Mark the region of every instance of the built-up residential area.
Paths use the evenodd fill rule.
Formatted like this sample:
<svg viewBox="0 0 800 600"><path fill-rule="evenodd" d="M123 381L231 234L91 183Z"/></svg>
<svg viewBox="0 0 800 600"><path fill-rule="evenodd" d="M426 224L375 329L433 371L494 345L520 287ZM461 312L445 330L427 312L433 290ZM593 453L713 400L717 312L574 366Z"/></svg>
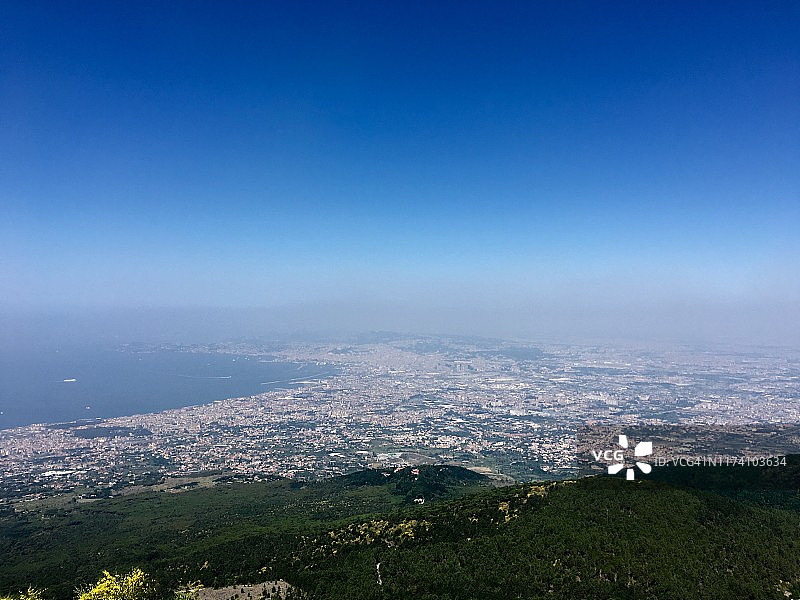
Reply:
<svg viewBox="0 0 800 600"><path fill-rule="evenodd" d="M0 501L6 503L70 492L75 501L85 501L173 481L194 486L202 476L215 481L272 477L310 479L333 476L367 468L386 468L425 463L446 463L466 466L503 481L565 477L576 474L576 426L637 424L730 425L800 423L800 356L761 349L719 349L710 354L685 346L659 347L529 344L492 340L399 336L352 343L295 343L278 346L243 343L182 347L174 351L226 353L247 360L289 361L331 365L332 376L299 382L289 388L161 412L82 422L33 425L0 431Z"/></svg>

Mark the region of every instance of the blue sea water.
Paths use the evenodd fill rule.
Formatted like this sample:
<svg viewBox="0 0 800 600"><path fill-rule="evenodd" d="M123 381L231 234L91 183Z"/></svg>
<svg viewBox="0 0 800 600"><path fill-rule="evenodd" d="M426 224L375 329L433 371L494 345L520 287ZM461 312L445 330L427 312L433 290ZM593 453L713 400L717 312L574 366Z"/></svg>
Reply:
<svg viewBox="0 0 800 600"><path fill-rule="evenodd" d="M334 367L314 363L268 362L252 357L172 351L134 352L114 350L81 348L68 350L29 350L17 352L4 351L0 357L0 429L38 423L51 423L153 412L210 402L227 398L252 395L265 391L296 386L302 379L326 377L334 372Z"/></svg>

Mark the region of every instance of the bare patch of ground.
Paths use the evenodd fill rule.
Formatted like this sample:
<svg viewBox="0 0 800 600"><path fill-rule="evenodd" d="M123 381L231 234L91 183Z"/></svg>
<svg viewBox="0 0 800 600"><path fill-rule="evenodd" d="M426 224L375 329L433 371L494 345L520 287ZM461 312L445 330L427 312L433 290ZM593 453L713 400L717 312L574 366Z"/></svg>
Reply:
<svg viewBox="0 0 800 600"><path fill-rule="evenodd" d="M246 585L232 586L221 588L203 588L198 591L198 600L252 600L285 598L287 592L291 586L285 581L280 580L276 581L270 581L254 585Z"/></svg>

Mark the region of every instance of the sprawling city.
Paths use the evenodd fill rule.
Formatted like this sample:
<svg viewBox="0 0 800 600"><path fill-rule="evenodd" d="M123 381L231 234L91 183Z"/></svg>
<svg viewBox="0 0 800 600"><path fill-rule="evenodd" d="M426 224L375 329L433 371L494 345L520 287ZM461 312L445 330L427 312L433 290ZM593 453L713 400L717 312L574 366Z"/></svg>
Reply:
<svg viewBox="0 0 800 600"><path fill-rule="evenodd" d="M644 425L779 425L800 423L800 355L768 349L717 348L713 354L690 346L638 347L632 344L602 345L527 344L497 340L379 334L370 342L269 344L241 343L149 348L196 353L221 353L248 360L288 361L330 365L336 374L322 379L296 382L286 389L161 412L82 422L35 425L0 431L0 469L3 502L38 499L67 491L80 501L150 489L183 489L225 478L253 479L268 476L316 480L369 468L386 468L428 463L443 463L468 467L502 482L570 477L576 474L576 430L582 426L611 425L635 429ZM149 350L137 345L119 351L144 352Z"/></svg>

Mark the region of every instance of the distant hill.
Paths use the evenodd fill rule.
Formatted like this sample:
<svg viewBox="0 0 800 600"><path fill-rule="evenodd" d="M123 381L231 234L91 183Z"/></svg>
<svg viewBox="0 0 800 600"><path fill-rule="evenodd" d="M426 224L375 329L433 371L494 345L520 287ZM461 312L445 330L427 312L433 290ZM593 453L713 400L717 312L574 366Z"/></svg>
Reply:
<svg viewBox="0 0 800 600"><path fill-rule="evenodd" d="M416 469L366 471L315 483L288 481L223 485L176 494L159 493L99 501L88 505L4 515L0 523L0 590L7 591L32 584L46 586L52 598L71 598L75 584L96 580L100 568L123 569L140 565L168 586L196 579L213 586L281 579L304 591L310 598L333 599L423 598L428 599L611 598L797 598L800 593L800 513L791 509L799 486L795 456L783 472L720 467L703 479L692 468L654 469L654 479L629 481L616 477L593 477L576 481L525 484L493 489L481 475L457 467L421 466ZM736 498L736 489L754 493Z"/></svg>

